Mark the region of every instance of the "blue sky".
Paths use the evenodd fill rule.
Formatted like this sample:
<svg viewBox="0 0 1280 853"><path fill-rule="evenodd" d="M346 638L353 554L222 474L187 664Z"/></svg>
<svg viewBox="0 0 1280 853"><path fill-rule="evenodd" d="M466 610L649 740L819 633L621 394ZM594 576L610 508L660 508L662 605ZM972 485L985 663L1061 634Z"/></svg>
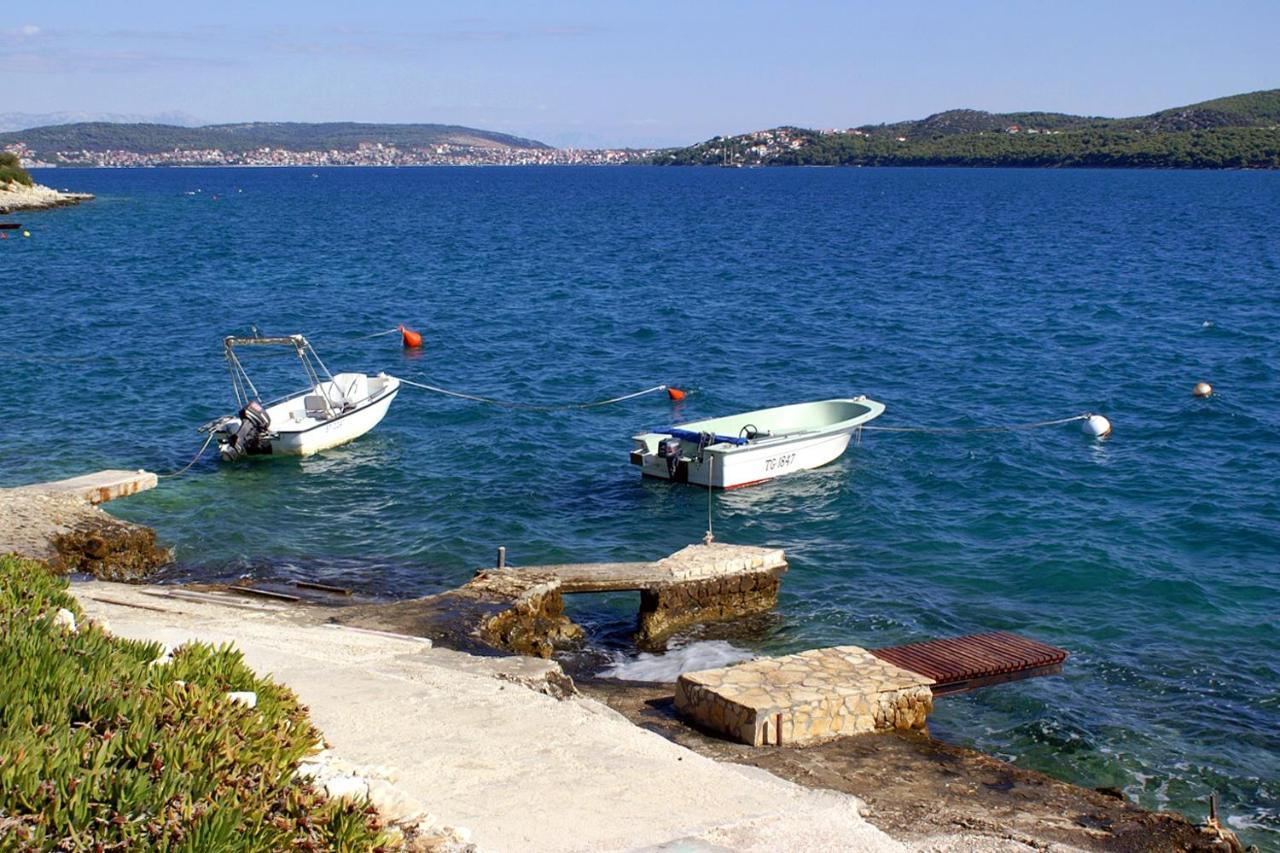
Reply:
<svg viewBox="0 0 1280 853"><path fill-rule="evenodd" d="M563 145L672 145L773 126L842 127L919 117L956 106L993 110L1040 109L1099 115L1134 115L1226 94L1280 87L1280 2L1007 2L976 0L967 3L567 2L237 2L45 2L8 7L0 27L0 83L6 112L183 113L211 123L254 120L440 122L504 131Z"/></svg>

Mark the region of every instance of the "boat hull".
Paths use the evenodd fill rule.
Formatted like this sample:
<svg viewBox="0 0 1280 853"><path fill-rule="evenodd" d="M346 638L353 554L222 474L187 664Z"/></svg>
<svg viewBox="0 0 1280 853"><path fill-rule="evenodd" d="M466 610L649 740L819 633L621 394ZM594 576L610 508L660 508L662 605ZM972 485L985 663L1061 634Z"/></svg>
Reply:
<svg viewBox="0 0 1280 853"><path fill-rule="evenodd" d="M724 489L731 489L752 485L792 473L817 468L832 462L844 453L851 439L851 432L792 444L783 447L761 448L745 453L729 454L713 449L705 449L701 463L696 458L683 461L672 477L665 459L649 455L642 463L642 472L644 476Z"/></svg>
<svg viewBox="0 0 1280 853"><path fill-rule="evenodd" d="M349 442L372 430L385 416L400 389L399 379L383 374L373 377L357 374L339 374L331 381L266 407L270 425L267 432L255 440L247 452L228 454L226 448L233 440L241 421L233 416L222 420L223 425L216 431L224 459L266 456L308 456Z"/></svg>
<svg viewBox="0 0 1280 853"><path fill-rule="evenodd" d="M271 455L308 456L350 442L374 428L384 417L398 392L398 388L389 392L377 401L349 414L300 432L279 432L270 441Z"/></svg>
<svg viewBox="0 0 1280 853"><path fill-rule="evenodd" d="M739 488L829 464L845 452L854 432L863 424L879 416L885 408L882 404L861 397L761 410L730 417L690 423L670 429L681 434L679 455L669 460L658 452L658 443L673 433L650 433L636 436L631 462L640 466L643 476L723 489ZM698 449L697 442L687 436L705 431L720 435L728 431L728 439L748 425L755 427L761 424L777 424L777 436L765 435L738 443L718 441ZM806 426L800 423L807 414L826 419ZM810 413L803 407L815 407Z"/></svg>

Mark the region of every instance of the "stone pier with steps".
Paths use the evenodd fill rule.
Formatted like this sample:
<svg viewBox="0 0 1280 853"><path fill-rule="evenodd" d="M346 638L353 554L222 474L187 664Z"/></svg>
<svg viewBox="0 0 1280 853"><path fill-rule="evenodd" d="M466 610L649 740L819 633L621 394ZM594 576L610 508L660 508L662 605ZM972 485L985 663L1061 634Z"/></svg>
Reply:
<svg viewBox="0 0 1280 853"><path fill-rule="evenodd" d="M80 571L108 580L141 580L172 559L170 550L157 546L153 529L116 518L99 509L98 504L153 488L157 485L157 475L146 471L108 470L65 480L0 489L0 554L14 554L43 561L59 571Z"/></svg>
<svg viewBox="0 0 1280 853"><path fill-rule="evenodd" d="M477 638L490 648L545 657L582 639L582 629L564 615L564 594L639 591L641 600L635 636L641 646L656 646L674 632L698 623L732 619L773 609L787 564L782 549L714 543L691 545L665 558L651 562L597 563L482 568L467 585L447 592L410 601L344 609L335 619L368 627L426 636L454 646Z"/></svg>

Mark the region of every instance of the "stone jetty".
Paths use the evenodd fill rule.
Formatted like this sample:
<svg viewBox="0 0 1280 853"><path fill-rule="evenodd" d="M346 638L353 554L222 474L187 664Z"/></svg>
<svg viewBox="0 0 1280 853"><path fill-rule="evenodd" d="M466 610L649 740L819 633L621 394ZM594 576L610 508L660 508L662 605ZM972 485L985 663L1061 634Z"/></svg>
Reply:
<svg viewBox="0 0 1280 853"><path fill-rule="evenodd" d="M157 475L145 471L109 470L60 481L0 489L0 553L12 553L42 561L59 571L81 571L106 580L136 581L146 577L157 568L171 561L171 551L156 545L155 530L110 516L98 504L153 488L157 485Z"/></svg>
<svg viewBox="0 0 1280 853"><path fill-rule="evenodd" d="M781 578L788 568L782 549L712 543L691 545L655 562L597 563L479 569L472 581L457 590L404 602L346 608L334 618L346 623L423 636L464 645L474 637L495 649L548 658L555 650L581 641L583 630L564 615L564 594L636 590L641 594L635 639L642 646L658 645L672 633L697 623L727 620L772 609L776 604Z"/></svg>

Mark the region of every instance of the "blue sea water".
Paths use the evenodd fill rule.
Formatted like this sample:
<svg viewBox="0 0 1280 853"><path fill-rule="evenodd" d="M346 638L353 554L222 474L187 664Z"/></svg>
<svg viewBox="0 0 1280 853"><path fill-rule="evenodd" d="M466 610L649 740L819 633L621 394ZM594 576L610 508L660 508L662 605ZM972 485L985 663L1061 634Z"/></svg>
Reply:
<svg viewBox="0 0 1280 853"><path fill-rule="evenodd" d="M626 459L632 432L678 420L812 398L865 393L888 404L881 425L986 426L1101 411L1116 425L1110 440L1090 440L1073 424L1025 432L960 434L869 433L839 461L818 471L715 497L719 539L785 547L791 562L775 621L738 644L766 655L837 643L881 645L990 629L1013 629L1072 650L1065 674L939 701L933 733L1090 786L1119 785L1142 804L1202 816L1211 790L1246 840L1280 849L1280 179L1280 173L946 170L423 169L55 170L38 174L43 182L99 195L81 207L17 216L33 234L0 242L1 485L111 467L180 468L200 445L194 426L231 408L219 338L229 332L306 333L332 369L365 369L528 403L597 400L666 381L696 391L678 407L656 395L601 409L548 414L490 407L405 389L381 426L358 442L306 460L220 466L211 460L111 510L153 526L177 551L176 577L308 576L401 597L461 583L503 543L514 563L657 558L701 537L706 523L706 491L641 479ZM623 633L635 602L585 603L584 619L602 636ZM402 322L426 332L422 352L404 353L394 336L358 339ZM297 386L288 357L259 371L281 392ZM1210 400L1190 396L1199 379L1216 385Z"/></svg>

